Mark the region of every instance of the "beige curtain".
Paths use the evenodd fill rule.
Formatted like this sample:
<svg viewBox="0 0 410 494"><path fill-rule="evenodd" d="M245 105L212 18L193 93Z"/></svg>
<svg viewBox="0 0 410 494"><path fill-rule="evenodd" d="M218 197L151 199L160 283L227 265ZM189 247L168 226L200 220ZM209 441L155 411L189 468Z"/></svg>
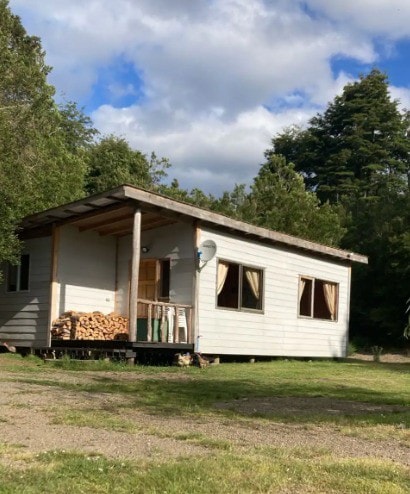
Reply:
<svg viewBox="0 0 410 494"><path fill-rule="evenodd" d="M329 311L330 312L331 320L335 320L336 318L337 302L336 296L337 290L337 286L333 283L323 283L323 288L326 304Z"/></svg>
<svg viewBox="0 0 410 494"><path fill-rule="evenodd" d="M260 272L261 271L248 268L245 268L245 275L246 279L248 282L252 292L255 298L258 300L260 299Z"/></svg>
<svg viewBox="0 0 410 494"><path fill-rule="evenodd" d="M219 261L218 265L217 286L217 292L218 296L221 293L225 283L229 268L229 264L225 262L221 261Z"/></svg>
<svg viewBox="0 0 410 494"><path fill-rule="evenodd" d="M306 284L306 280L302 278L300 278L299 285L299 304L301 300L303 295Z"/></svg>

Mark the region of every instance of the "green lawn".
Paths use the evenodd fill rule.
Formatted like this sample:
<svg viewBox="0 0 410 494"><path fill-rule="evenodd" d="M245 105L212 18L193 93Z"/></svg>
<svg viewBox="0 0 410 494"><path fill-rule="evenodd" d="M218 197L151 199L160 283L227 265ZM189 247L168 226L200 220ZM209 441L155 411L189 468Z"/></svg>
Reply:
<svg viewBox="0 0 410 494"><path fill-rule="evenodd" d="M285 424L289 427L306 427L306 434L321 427L343 437L352 436L361 441L380 441L384 444L391 440L407 446L410 456L410 365L361 362L305 361L280 360L253 364L224 364L201 370L196 368L132 367L102 363L81 365L67 361L48 364L29 358L22 367L20 356L6 356L0 369L11 371L6 378L28 384L45 385L76 392L96 394L107 393L118 397L118 407L78 410L57 410L54 417L55 423L104 428L110 430L138 433L138 425L122 416L122 412L137 409L155 416L213 420L259 428L275 423ZM149 433L195 444L206 444L210 451L205 457L195 456L164 461L147 460L143 462L117 461L78 452L49 451L36 456L17 446L0 445L0 459L14 458L11 467L0 461L0 493L38 493L42 492L69 493L181 493L187 491L199 493L307 492L340 493L405 493L410 491L409 471L404 464L370 456L356 457L335 455L331 450L314 447L264 447L248 444L240 448L227 438L209 438L200 433L176 433L153 430ZM237 402L276 397L298 397L363 402L392 407L381 412L333 415L319 410L306 410L303 414L275 411L267 413L244 413L235 406ZM85 370L92 373L92 379L73 383L67 376L77 375ZM215 409L215 401L228 403L227 409Z"/></svg>

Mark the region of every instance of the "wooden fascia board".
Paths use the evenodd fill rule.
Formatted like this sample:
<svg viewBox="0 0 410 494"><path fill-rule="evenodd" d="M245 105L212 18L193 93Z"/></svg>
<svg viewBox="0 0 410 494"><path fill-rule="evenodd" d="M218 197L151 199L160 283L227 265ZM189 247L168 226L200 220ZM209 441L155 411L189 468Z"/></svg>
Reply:
<svg viewBox="0 0 410 494"><path fill-rule="evenodd" d="M146 202L174 212L192 217L212 225L215 225L238 232L269 240L269 241L316 253L322 255L339 259L367 264L368 260L366 256L326 246L278 232L255 226L226 217L222 215L205 210L183 203L177 202L171 199L125 185L124 188L125 195L142 203Z"/></svg>

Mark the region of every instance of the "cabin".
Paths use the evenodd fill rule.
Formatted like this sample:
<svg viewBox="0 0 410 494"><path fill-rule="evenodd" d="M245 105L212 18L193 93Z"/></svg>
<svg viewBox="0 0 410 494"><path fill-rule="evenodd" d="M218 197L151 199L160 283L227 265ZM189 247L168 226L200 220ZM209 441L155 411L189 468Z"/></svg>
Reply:
<svg viewBox="0 0 410 494"><path fill-rule="evenodd" d="M24 243L20 265L3 267L4 278L0 287L0 340L22 349L77 347L86 348L107 347L124 349L132 359L142 349L198 352L212 356L287 357L345 357L348 340L351 268L352 262L367 263L366 257L255 226L144 190L128 185L123 185L114 189L26 217L21 224L20 235ZM108 320L113 329L109 336L95 328L101 320ZM70 321L59 335L57 326L65 321Z"/></svg>

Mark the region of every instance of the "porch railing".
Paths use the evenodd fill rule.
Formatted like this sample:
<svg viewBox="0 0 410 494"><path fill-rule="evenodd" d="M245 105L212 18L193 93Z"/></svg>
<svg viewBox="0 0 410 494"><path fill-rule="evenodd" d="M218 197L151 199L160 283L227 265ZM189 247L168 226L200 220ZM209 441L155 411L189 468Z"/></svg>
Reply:
<svg viewBox="0 0 410 494"><path fill-rule="evenodd" d="M193 326L192 322L193 308L189 305L164 302L141 299L138 299L137 341L157 342L168 343L193 343Z"/></svg>

